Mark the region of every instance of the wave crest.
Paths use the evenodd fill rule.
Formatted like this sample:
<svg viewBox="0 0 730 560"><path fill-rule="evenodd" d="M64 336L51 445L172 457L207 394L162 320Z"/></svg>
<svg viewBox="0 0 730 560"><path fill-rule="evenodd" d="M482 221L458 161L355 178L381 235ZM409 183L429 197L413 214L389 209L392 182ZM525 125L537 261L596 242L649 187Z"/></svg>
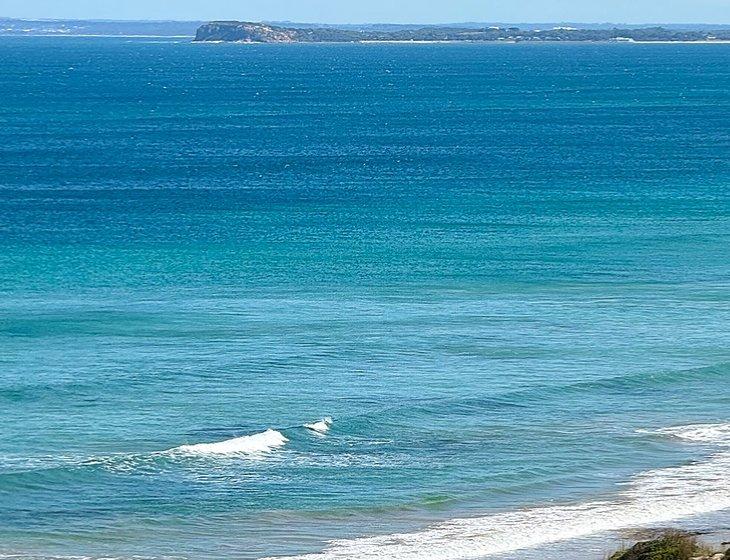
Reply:
<svg viewBox="0 0 730 560"><path fill-rule="evenodd" d="M330 417L326 417L321 420L313 423L308 424L304 424L304 428L315 432L319 434L324 434L329 431L330 428L333 423L333 419Z"/></svg>
<svg viewBox="0 0 730 560"><path fill-rule="evenodd" d="M258 454L265 453L284 446L289 440L280 432L273 429L269 429L264 432L213 443L204 443L188 445L183 445L169 450L165 453L176 454L199 455L221 455L244 454Z"/></svg>
<svg viewBox="0 0 730 560"><path fill-rule="evenodd" d="M730 446L730 424L695 424L690 425L667 428L657 430L651 433L666 435L691 442L700 443L707 443L725 446Z"/></svg>

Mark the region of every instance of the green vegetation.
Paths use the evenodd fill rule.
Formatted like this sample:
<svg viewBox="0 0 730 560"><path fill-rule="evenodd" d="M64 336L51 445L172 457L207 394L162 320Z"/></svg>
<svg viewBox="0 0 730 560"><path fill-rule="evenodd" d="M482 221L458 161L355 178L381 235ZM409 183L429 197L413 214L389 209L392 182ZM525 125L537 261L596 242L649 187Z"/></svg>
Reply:
<svg viewBox="0 0 730 560"><path fill-rule="evenodd" d="M259 23L229 21L208 23L199 28L195 40L203 42L210 41L265 43L298 42L312 43L316 42L415 41L462 41L466 42L503 41L521 42L620 41L697 41L730 40L730 28L715 31L667 29L660 27L633 29L578 29L566 27L557 27L545 30L524 30L514 27L493 27L469 29L464 28L431 26L390 30L374 30L342 29L331 27L304 28L284 27Z"/></svg>
<svg viewBox="0 0 730 560"><path fill-rule="evenodd" d="M653 540L640 542L630 548L619 551L610 556L609 560L681 560L702 559L713 560L717 559L730 560L730 549L725 554L719 553L715 554L710 550L699 544L694 536L681 532L671 531Z"/></svg>

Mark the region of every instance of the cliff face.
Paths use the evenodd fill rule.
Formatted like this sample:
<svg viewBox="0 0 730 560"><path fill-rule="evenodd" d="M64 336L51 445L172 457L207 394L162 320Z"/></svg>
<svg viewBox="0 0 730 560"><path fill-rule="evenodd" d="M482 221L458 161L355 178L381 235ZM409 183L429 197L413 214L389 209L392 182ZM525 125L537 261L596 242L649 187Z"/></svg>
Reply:
<svg viewBox="0 0 730 560"><path fill-rule="evenodd" d="M204 41L213 42L217 41L234 42L280 43L299 41L297 30L278 27L262 24L243 22L211 22L200 27L197 31L195 41Z"/></svg>

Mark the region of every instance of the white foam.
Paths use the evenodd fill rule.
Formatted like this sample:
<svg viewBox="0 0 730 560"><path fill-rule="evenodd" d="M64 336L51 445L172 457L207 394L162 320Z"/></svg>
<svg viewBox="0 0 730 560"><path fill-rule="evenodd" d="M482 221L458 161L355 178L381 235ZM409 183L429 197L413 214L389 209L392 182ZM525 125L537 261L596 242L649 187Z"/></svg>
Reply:
<svg viewBox="0 0 730 560"><path fill-rule="evenodd" d="M281 433L273 429L269 429L264 432L252 435L240 437L219 442L213 443L205 443L189 445L183 445L167 451L167 453L177 453L193 455L220 455L243 454L259 454L269 452L286 444L289 440Z"/></svg>
<svg viewBox="0 0 730 560"><path fill-rule="evenodd" d="M308 424L304 424L304 427L320 434L324 434L329 431L330 428L333 423L333 419L330 417L326 417L321 420L314 423Z"/></svg>
<svg viewBox="0 0 730 560"><path fill-rule="evenodd" d="M684 466L648 471L634 478L616 499L527 509L475 518L450 520L417 532L334 541L321 553L291 557L287 560L461 560L481 558L609 531L667 522L694 515L730 508L730 452L724 450L705 461ZM712 442L724 447L730 425L718 424L672 428L672 435L692 441Z"/></svg>
<svg viewBox="0 0 730 560"><path fill-rule="evenodd" d="M723 446L730 446L730 424L696 424L692 425L682 426L661 429L654 432L660 434L671 436L691 442L704 443L710 443Z"/></svg>

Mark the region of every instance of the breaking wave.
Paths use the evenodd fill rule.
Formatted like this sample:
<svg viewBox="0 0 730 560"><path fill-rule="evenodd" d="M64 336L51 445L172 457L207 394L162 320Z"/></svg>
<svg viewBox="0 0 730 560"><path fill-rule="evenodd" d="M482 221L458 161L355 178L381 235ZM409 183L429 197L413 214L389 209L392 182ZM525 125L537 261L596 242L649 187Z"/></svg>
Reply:
<svg viewBox="0 0 730 560"><path fill-rule="evenodd" d="M213 443L204 443L188 445L183 445L166 451L167 454L208 455L258 454L265 453L284 446L289 440L280 432L273 429L269 429L264 432Z"/></svg>
<svg viewBox="0 0 730 560"><path fill-rule="evenodd" d="M17 474L27 472L46 471L56 469L99 466L118 472L130 472L143 468L150 468L156 465L160 466L159 460L178 460L197 457L218 457L242 455L261 456L284 447L290 440L281 431L271 428L262 432L216 442L189 444L182 445L162 451L155 451L144 453L115 453L107 455L50 455L34 457L20 457L0 455L0 469L6 470L3 475ZM294 428L311 430L320 436L328 432L333 422L332 418L326 417L316 422L300 425Z"/></svg>
<svg viewBox="0 0 730 560"><path fill-rule="evenodd" d="M730 444L730 424L702 424L663 429L652 433L674 437L690 442L713 443L723 450L704 461L683 466L647 471L633 478L614 500L594 501L576 504L539 507L475 518L450 520L416 532L334 541L321 553L290 557L288 560L432 560L462 560L479 558L620 529L667 522L691 516L730 508L730 451L722 449Z"/></svg>
<svg viewBox="0 0 730 560"><path fill-rule="evenodd" d="M698 443L708 443L720 446L730 446L730 424L696 424L692 425L667 428L656 430L652 433L674 437L686 441Z"/></svg>
<svg viewBox="0 0 730 560"><path fill-rule="evenodd" d="M330 428L333 423L333 419L330 417L326 417L321 420L313 423L304 424L304 428L306 428L319 434L324 434L329 431Z"/></svg>

